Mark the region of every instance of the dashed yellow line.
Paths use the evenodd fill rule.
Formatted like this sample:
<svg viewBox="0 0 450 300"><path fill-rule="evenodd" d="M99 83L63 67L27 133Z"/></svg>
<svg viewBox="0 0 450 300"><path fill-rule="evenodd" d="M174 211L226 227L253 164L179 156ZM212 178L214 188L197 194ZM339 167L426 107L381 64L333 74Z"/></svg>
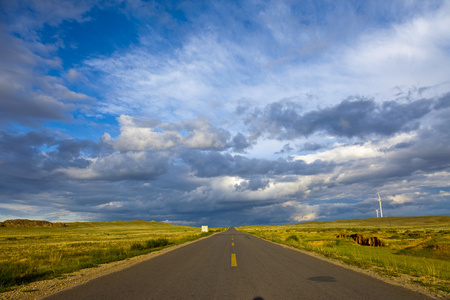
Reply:
<svg viewBox="0 0 450 300"><path fill-rule="evenodd" d="M232 242L232 246L234 246L234 242Z"/></svg>
<svg viewBox="0 0 450 300"><path fill-rule="evenodd" d="M233 253L231 255L231 266L233 267L237 267L237 264L236 255L237 254Z"/></svg>

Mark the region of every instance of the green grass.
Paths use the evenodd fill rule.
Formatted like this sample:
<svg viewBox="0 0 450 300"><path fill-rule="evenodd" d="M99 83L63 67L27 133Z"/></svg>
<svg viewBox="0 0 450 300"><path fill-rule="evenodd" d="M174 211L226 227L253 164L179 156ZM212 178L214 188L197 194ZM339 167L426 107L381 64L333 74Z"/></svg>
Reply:
<svg viewBox="0 0 450 300"><path fill-rule="evenodd" d="M241 227L237 229L278 243L285 244L308 251L319 253L327 257L339 260L347 264L354 265L366 269L374 270L385 276L396 277L402 274L410 275L413 279L412 281L446 292L450 292L450 217L390 217L386 218L360 219L323 222L310 222L293 225L253 226ZM368 237L379 237L383 243L384 247L372 247L359 245L350 238L336 238L340 234L352 234L358 233Z"/></svg>
<svg viewBox="0 0 450 300"><path fill-rule="evenodd" d="M10 227L0 227L0 279L0 292L6 291L17 286L31 282L56 277L85 268L95 267L101 264L116 261L143 254L196 239L224 229L214 229L207 233L201 233L199 227L180 226L156 222L138 221L117 221L115 222L85 222L67 223L67 227L16 228Z"/></svg>

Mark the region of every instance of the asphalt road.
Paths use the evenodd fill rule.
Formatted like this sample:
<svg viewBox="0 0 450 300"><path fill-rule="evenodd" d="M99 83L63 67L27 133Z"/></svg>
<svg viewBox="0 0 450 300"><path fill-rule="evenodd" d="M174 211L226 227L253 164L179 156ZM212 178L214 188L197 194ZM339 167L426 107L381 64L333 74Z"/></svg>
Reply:
<svg viewBox="0 0 450 300"><path fill-rule="evenodd" d="M398 300L431 299L425 296L397 286L392 285L365 275L268 242L251 235L242 233L232 228L226 231L138 264L134 266L90 281L86 283L50 296L45 299L164 299L267 299L381 299L385 300L392 299Z"/></svg>

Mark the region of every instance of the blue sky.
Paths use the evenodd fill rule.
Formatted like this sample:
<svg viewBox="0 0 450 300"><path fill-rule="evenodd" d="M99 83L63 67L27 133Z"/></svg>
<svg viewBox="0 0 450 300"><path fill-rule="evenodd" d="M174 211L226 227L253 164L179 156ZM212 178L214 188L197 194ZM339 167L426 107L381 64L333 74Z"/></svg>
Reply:
<svg viewBox="0 0 450 300"><path fill-rule="evenodd" d="M0 219L25 218L67 222L74 221L155 220L187 225L234 226L250 224L280 224L319 220L376 217L378 192L382 196L384 216L450 215L450 18L450 4L446 1L252 1L90 1L17 0L0 2Z"/></svg>

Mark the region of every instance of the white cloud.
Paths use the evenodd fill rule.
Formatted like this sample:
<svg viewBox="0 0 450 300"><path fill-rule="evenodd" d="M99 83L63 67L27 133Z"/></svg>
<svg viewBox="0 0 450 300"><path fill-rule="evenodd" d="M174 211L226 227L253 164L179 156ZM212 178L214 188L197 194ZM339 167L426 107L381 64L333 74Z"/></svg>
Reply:
<svg viewBox="0 0 450 300"><path fill-rule="evenodd" d="M127 205L128 204L127 202L117 201L112 201L114 202L110 202L103 204L94 206L96 207L94 208L103 209L119 209Z"/></svg>
<svg viewBox="0 0 450 300"><path fill-rule="evenodd" d="M345 162L362 160L366 159L379 158L387 155L383 150L387 149L397 144L411 141L416 135L415 131L410 133L404 133L398 134L390 138L382 140L377 140L369 141L359 145L344 145L336 143L332 149L321 152L297 156L292 156L297 160L302 160L308 163L311 163L317 160L328 161L338 163L343 163Z"/></svg>
<svg viewBox="0 0 450 300"><path fill-rule="evenodd" d="M388 196L389 201L390 199L392 204L404 204L409 202L413 202L413 200L411 196L403 194L398 194L400 195Z"/></svg>
<svg viewBox="0 0 450 300"><path fill-rule="evenodd" d="M280 176L270 180L265 187L253 190L249 189L238 189L241 184L250 182L249 180L236 176L221 176L210 178L197 183L201 185L196 189L186 193L185 196L189 199L208 199L213 202L220 201L225 203L238 201L242 203L248 202L252 202L266 201L272 203L276 203L284 199L293 197L302 201L309 193L309 185L312 185L323 179L323 176L292 176L284 178L288 176Z"/></svg>
<svg viewBox="0 0 450 300"><path fill-rule="evenodd" d="M121 133L116 140L112 140L108 134L104 135L104 139L107 143L111 144L120 151L149 150L165 150L173 147L180 143L182 136L177 131L161 132L155 132L153 128L140 127L135 124L133 118L122 114L118 119L121 126Z"/></svg>
<svg viewBox="0 0 450 300"><path fill-rule="evenodd" d="M428 174L424 174L424 176L423 180L421 184L425 186L440 187L450 187L450 172L446 171L438 171L440 172L436 172Z"/></svg>
<svg viewBox="0 0 450 300"><path fill-rule="evenodd" d="M20 204L8 204L0 203L0 207L4 209L12 210L13 211L19 211L25 214L31 215L35 213L36 213L36 207L32 205Z"/></svg>
<svg viewBox="0 0 450 300"><path fill-rule="evenodd" d="M311 206L304 203L301 203L289 201L282 204L283 207L287 207L292 211L290 219L298 222L309 221L313 221L319 219L320 219L320 217L317 212L319 208L319 206Z"/></svg>
<svg viewBox="0 0 450 300"><path fill-rule="evenodd" d="M308 163L311 163L317 160L332 161L338 163L359 159L372 158L377 157L382 155L370 142L363 145L358 145L342 146L338 145L333 149L318 153L301 156L296 156L296 160L302 160Z"/></svg>
<svg viewBox="0 0 450 300"><path fill-rule="evenodd" d="M319 216L315 213L309 213L309 214L294 216L296 217L292 217L292 219L299 222L306 221L311 221L319 219Z"/></svg>
<svg viewBox="0 0 450 300"><path fill-rule="evenodd" d="M196 149L214 149L221 150L227 147L227 143L230 136L226 131L216 127L205 118L201 117L195 120L185 121L177 123L171 123L159 124L153 127L145 127L145 125L138 125L133 117L125 115L121 115L118 119L121 133L116 139L112 139L109 133L105 133L102 138L103 142L111 145L116 149L120 151L165 150L180 146Z"/></svg>
<svg viewBox="0 0 450 300"><path fill-rule="evenodd" d="M245 101L251 101L253 105L260 106L285 98L294 98L303 95L311 95L308 100L301 99L303 109L309 110L335 103L354 95L381 96L376 100L383 101L394 96L393 87L400 86L410 88L416 86L433 85L448 80L447 71L450 67L450 61L446 52L450 34L448 30L448 5L444 5L440 10L424 14L413 19L375 30L366 31L354 38L346 37L344 43L338 38L330 39L335 29L305 28L308 32L298 39L300 23L286 4L275 5L274 9L259 13L259 8L251 12L248 18L263 28L262 34L253 36L251 40L242 42L237 36L220 35L220 30L212 27L205 31L194 31L182 38L179 46L157 54L149 50L148 46L155 42L154 32L142 32L141 44L130 48L121 50L111 56L87 60L77 72L93 72L90 78L101 85L101 92L108 101L101 108L103 112L137 114L159 117L165 122L193 119L202 114L222 120L228 119L235 107ZM266 63L280 59L275 53L291 54L311 43L323 43L314 39L323 40L327 45L317 60L295 59L280 62L275 68L263 68ZM272 37L277 41L278 49L273 44ZM278 28L275 24L281 24L284 28ZM353 33L351 27L343 27ZM350 22L345 26L355 25Z"/></svg>
<svg viewBox="0 0 450 300"><path fill-rule="evenodd" d="M99 58L86 61L89 70L98 71L108 75L101 77L103 84L109 88L105 98L109 98L111 103L107 103L105 109L108 110L109 105L117 105L134 109L147 114L158 114L160 118L173 122L178 119L191 119L201 114L207 114L215 107L221 107L228 97L220 94L224 92L221 87L226 86L230 80L234 83L238 79L226 74L236 67L235 60L229 50L217 42L214 36L200 36L193 36L180 48L158 56L152 54L145 45L133 48L129 51L124 51L107 58Z"/></svg>
<svg viewBox="0 0 450 300"><path fill-rule="evenodd" d="M83 78L83 74L76 70L72 68L73 69L69 69L69 71L67 73L66 77L70 82L74 82L79 80Z"/></svg>
<svg viewBox="0 0 450 300"><path fill-rule="evenodd" d="M361 88L366 88L365 93L373 94L396 86L418 86L431 85L448 81L448 70L450 63L447 51L450 41L450 20L448 16L450 12L450 5L446 2L442 6L440 10L434 11L388 28L361 37L357 44L347 50L342 58L342 66L346 68L349 76L353 77L352 88L357 84Z"/></svg>
<svg viewBox="0 0 450 300"><path fill-rule="evenodd" d="M442 191L442 189L439 193L439 196L442 197L446 197L450 196L450 192Z"/></svg>

